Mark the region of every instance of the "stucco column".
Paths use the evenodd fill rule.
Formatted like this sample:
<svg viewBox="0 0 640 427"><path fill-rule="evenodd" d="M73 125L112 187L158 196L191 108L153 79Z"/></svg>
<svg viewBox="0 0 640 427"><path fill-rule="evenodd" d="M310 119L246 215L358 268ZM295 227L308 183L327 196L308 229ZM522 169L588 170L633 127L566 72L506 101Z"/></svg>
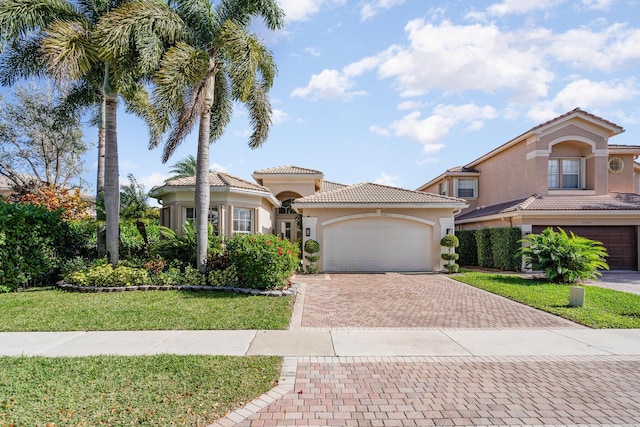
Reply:
<svg viewBox="0 0 640 427"><path fill-rule="evenodd" d="M521 226L520 224L521 233L521 237L523 238L527 235L532 233L532 225L530 224L522 224ZM527 267L523 259L521 267L522 272L523 271L532 271L531 268L525 268ZM522 244L523 247L528 246L530 245L524 241Z"/></svg>
<svg viewBox="0 0 640 427"><path fill-rule="evenodd" d="M300 255L303 261L303 265L308 265L308 262L304 258L304 245L307 240L317 240L317 231L318 217L313 217L303 216L302 221L302 243L303 253ZM323 251L323 246L322 242L317 242L320 243L320 255ZM318 263L318 265L321 265L322 259Z"/></svg>
<svg viewBox="0 0 640 427"><path fill-rule="evenodd" d="M453 216L449 217L445 217L439 218L440 230L440 237L437 237L438 233L434 233L434 237L436 241L434 243L435 247L441 249L438 251L434 251L437 253L438 259L433 262L434 267L439 265L439 270L444 270L446 262L442 259L441 254L448 252L448 248L440 246L440 241L445 235L450 234L454 234L454 220Z"/></svg>

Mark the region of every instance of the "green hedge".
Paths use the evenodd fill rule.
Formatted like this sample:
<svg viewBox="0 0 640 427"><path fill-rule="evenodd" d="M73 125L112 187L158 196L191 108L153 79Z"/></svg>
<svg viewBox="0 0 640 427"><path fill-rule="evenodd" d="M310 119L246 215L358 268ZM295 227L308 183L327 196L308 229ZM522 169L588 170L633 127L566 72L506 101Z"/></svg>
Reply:
<svg viewBox="0 0 640 427"><path fill-rule="evenodd" d="M486 268L492 268L494 264L493 259L493 252L491 246L491 229L483 228L476 231L477 254L478 266Z"/></svg>
<svg viewBox="0 0 640 427"><path fill-rule="evenodd" d="M455 233L459 240L459 245L458 249L459 257L459 265L474 266L478 265L477 250L476 238L475 234L476 230L457 230Z"/></svg>
<svg viewBox="0 0 640 427"><path fill-rule="evenodd" d="M30 204L18 204L8 203L0 199L0 292L12 291L19 287L37 283L48 284L49 280L56 280L56 271L64 261L78 254L81 244L68 224L61 219L62 211L50 211L42 207Z"/></svg>
<svg viewBox="0 0 640 427"><path fill-rule="evenodd" d="M517 254L521 246L520 240L522 237L520 228L508 227L506 228L497 228L491 229L491 245L492 251L493 267L498 269L514 271L521 269L522 257Z"/></svg>

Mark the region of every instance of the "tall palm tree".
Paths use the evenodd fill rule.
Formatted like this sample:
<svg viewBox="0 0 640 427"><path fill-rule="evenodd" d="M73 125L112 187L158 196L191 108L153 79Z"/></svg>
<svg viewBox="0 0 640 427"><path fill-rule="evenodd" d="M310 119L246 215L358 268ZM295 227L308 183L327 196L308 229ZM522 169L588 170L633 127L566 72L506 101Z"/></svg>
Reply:
<svg viewBox="0 0 640 427"><path fill-rule="evenodd" d="M3 52L0 68L3 84L10 84L20 78L47 74L65 83L68 93L67 104L76 107L100 102L99 154L97 187L98 197L103 187L106 216L106 249L111 263L116 264L119 258L119 176L116 125L117 99L120 92L129 100L129 109L144 116L148 114L146 93L137 78L151 71L148 63L137 63L131 55L123 60L117 67L102 60L98 53L94 30L99 20L113 8L120 6L127 0L1 0L0 5L0 48ZM153 35L140 33L140 45L146 36L151 45L160 43Z"/></svg>
<svg viewBox="0 0 640 427"><path fill-rule="evenodd" d="M192 155L190 155L185 158L179 161L173 165L170 171L173 175L171 179L187 177L191 177L196 175L197 165L197 159Z"/></svg>
<svg viewBox="0 0 640 427"><path fill-rule="evenodd" d="M156 13L161 14L168 21L175 18L173 29L177 31L164 38L175 37L176 42L164 51L153 80L154 84L153 103L158 109L154 129L170 132L164 146L162 159L165 163L199 121L195 195L198 268L203 272L206 262L208 215L210 200L209 173L209 146L211 141L219 139L231 118L233 100L247 105L253 130L248 143L251 148L258 148L266 140L271 123L271 109L268 94L277 70L271 53L247 27L255 17L262 17L267 27L273 30L283 27L285 15L276 0L221 0L213 6L209 0L177 0L167 3L151 0L145 2L129 3L122 6L120 14L111 14L99 24L99 33L104 42L103 53L108 57L116 58L128 51L128 47L140 29L158 31L158 26L146 19ZM156 138L150 143L153 147L161 142Z"/></svg>

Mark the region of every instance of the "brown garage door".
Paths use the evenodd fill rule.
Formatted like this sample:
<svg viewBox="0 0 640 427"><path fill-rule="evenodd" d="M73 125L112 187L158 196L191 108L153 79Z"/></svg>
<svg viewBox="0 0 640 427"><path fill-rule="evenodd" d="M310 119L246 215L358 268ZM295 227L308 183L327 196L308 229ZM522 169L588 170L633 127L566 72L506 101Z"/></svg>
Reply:
<svg viewBox="0 0 640 427"><path fill-rule="evenodd" d="M568 233L570 231L579 236L602 242L607 250L608 254L607 262L612 270L637 270L637 247L635 226L559 226ZM539 233L549 226L533 226L533 233Z"/></svg>

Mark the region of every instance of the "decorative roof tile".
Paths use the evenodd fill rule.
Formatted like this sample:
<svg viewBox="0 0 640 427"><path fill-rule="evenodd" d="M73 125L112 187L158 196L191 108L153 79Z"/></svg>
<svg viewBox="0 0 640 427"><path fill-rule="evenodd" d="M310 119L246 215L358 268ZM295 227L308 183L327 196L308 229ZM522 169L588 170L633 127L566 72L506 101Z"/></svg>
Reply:
<svg viewBox="0 0 640 427"><path fill-rule="evenodd" d="M264 169L254 171L254 175L258 175L275 174L279 175L284 174L288 174L301 175L299 174L308 175L322 175L321 171L294 166L280 166Z"/></svg>
<svg viewBox="0 0 640 427"><path fill-rule="evenodd" d="M212 187L228 187L244 189L270 193L270 189L225 173L219 172L209 172L209 185ZM154 188L157 189L164 187L194 187L196 182L195 176L187 177L167 180L163 186Z"/></svg>
<svg viewBox="0 0 640 427"><path fill-rule="evenodd" d="M456 221L465 220L519 211L609 211L632 210L640 210L640 195L632 193L612 193L605 195L565 195L557 195L545 196L533 195L524 199L520 199L499 204L474 209L456 217Z"/></svg>
<svg viewBox="0 0 640 427"><path fill-rule="evenodd" d="M331 191L322 192L295 200L294 204L395 204L454 203L465 204L464 200L456 198L409 190L384 185L369 183L361 183L336 189Z"/></svg>

